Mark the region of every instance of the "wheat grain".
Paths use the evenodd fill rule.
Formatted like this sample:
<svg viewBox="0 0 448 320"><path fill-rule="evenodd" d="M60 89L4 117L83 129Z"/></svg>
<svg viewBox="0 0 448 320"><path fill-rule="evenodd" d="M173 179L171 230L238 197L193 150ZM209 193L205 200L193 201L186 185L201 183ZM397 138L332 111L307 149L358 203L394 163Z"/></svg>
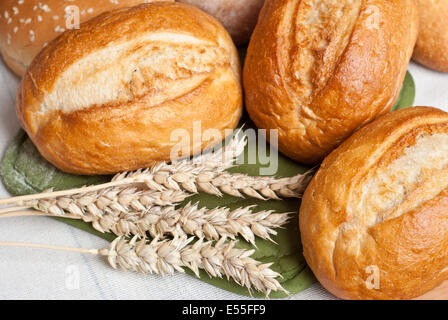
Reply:
<svg viewBox="0 0 448 320"><path fill-rule="evenodd" d="M199 269L203 269L211 277L225 277L233 280L241 286L245 287L250 291L255 290L265 293L267 297L271 291L282 291L287 293L277 280L281 275L270 269L271 263L263 264L251 258L254 250L235 249L235 241L226 242L226 238L221 238L214 246L211 241L205 242L201 239L192 244L193 239L182 236L169 240L161 240L157 238L148 243L146 239L138 240L135 236L130 242L120 237L114 240L109 249L99 250L100 254L106 255L110 264L114 268L120 267L126 270L139 271L152 274L171 275L177 272L184 272L183 267L187 267L199 277Z"/></svg>

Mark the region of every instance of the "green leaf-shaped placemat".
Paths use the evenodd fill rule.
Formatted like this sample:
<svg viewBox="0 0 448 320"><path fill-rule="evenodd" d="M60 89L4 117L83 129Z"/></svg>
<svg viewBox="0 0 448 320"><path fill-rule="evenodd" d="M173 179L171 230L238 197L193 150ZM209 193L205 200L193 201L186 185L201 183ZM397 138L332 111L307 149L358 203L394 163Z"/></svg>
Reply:
<svg viewBox="0 0 448 320"><path fill-rule="evenodd" d="M413 105L415 98L416 89L415 88L415 83L412 76L409 72L407 72L404 81L403 85L398 98L392 109L392 111L393 111L406 108L413 106Z"/></svg>
<svg viewBox="0 0 448 320"><path fill-rule="evenodd" d="M78 176L61 172L46 161L38 152L25 133L21 130L11 142L8 147L2 160L1 173L6 188L14 195L21 195L39 192L49 188L60 190L109 181L110 177L104 176ZM263 262L273 262L272 269L280 273L283 277L280 281L285 289L294 294L308 288L315 280L302 255L297 217L297 213L288 225L277 234L273 239L277 244L265 240L257 239L255 252L253 258ZM297 212L300 204L299 200L265 201L254 199L242 199L229 196L217 197L206 194L199 194L188 199L183 205L188 201L199 202L201 206L212 208L219 206L226 206L232 209L249 205L257 205L257 210L274 210L278 212ZM413 102L415 93L414 83L410 74L408 73L398 100L393 109L399 109L411 106ZM227 279L211 278L204 271L200 276L201 280L232 292L244 295L249 295L248 290ZM309 168L298 164L279 154L278 163L278 176L291 176L304 172ZM91 225L79 220L56 218L61 221L111 241L116 237L110 233L103 234L93 229ZM260 168L264 166L258 160L256 164L245 164L231 169L230 171L258 175ZM252 245L241 239L237 246L241 248L253 249ZM276 298L286 297L283 292L274 292L269 297ZM246 123L246 128L253 126L247 117L242 121ZM260 293L254 292L253 296L262 297ZM246 160L248 151L246 147ZM185 272L192 274L189 270Z"/></svg>

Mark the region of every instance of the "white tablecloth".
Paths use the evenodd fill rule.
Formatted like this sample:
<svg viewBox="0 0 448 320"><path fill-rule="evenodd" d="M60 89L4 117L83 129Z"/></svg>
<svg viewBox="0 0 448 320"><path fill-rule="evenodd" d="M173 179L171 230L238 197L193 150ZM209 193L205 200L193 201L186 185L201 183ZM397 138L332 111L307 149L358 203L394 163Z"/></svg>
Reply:
<svg viewBox="0 0 448 320"><path fill-rule="evenodd" d="M233 294L200 281L190 276L181 274L165 278L113 270L102 258L74 253L56 252L38 249L18 248L0 248L0 299L245 299L245 297ZM32 242L61 245L70 247L101 248L107 246L107 242L95 236L49 218L27 217L19 217L0 220L0 241ZM442 74L411 64L410 70L415 79L417 90L415 105L425 105L438 107L448 111L448 74ZM0 150L2 154L8 142L19 128L14 111L15 95L19 80L11 74L0 59ZM289 299L335 299L332 295L325 291L318 283ZM7 191L0 185L0 197L8 197Z"/></svg>

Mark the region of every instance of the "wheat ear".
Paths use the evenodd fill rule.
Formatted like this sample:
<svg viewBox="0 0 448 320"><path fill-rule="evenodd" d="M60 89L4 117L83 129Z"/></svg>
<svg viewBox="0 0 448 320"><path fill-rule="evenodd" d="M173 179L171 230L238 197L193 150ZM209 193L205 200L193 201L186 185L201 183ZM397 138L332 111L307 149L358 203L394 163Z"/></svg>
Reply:
<svg viewBox="0 0 448 320"><path fill-rule="evenodd" d="M125 270L138 271L145 273L163 275L171 275L176 272L184 272L184 267L189 268L199 278L199 269L203 269L211 277L225 277L233 280L241 286L245 287L250 291L255 290L265 293L267 297L272 291L282 291L288 293L277 280L281 275L269 268L273 263L262 264L250 257L255 251L235 248L236 241L227 242L224 237L214 244L210 241L205 242L201 239L192 244L193 238L179 237L169 240L161 240L156 238L149 242L145 238L140 239L136 236L129 241L119 237L112 242L109 248L97 249L72 248L28 243L0 242L0 246L15 247L29 247L83 253L106 256L110 265L114 268L120 267Z"/></svg>
<svg viewBox="0 0 448 320"><path fill-rule="evenodd" d="M239 129L234 137L230 140L228 144L220 149L214 152L205 153L192 159L187 159L176 161L171 164L161 162L151 169L139 170L132 173L125 173L117 174L110 182L102 184L61 191L45 191L41 193L0 199L0 206L23 203L36 200L70 196L76 194L87 194L107 189L120 187L125 188L133 186L137 183L141 183L144 177L149 175L154 176L159 172L164 176L168 174L172 175L179 174L180 177L183 174L197 174L203 171L216 171L221 172L233 166L233 162L244 150L247 141L245 136L241 136ZM148 181L147 185L149 190L162 192L168 190L182 191L177 187L166 188L158 184L153 185ZM183 189L189 191L187 187ZM0 212L5 212L0 209Z"/></svg>
<svg viewBox="0 0 448 320"><path fill-rule="evenodd" d="M255 177L237 173L233 174L228 172L202 172L197 176L196 183L199 191L204 192L218 196L222 196L222 194L228 194L235 197L243 197L247 196L264 200L271 199L280 200L280 198L299 198L303 193L312 177L311 171L309 172L292 177L285 178L263 177Z"/></svg>
<svg viewBox="0 0 448 320"><path fill-rule="evenodd" d="M275 213L272 211L261 211L256 213L252 212L253 206L231 210L227 208L218 208L212 209L198 208L198 204L194 204L189 203L185 207L178 209L171 207L153 207L143 213L137 214L123 214L116 216L110 214L100 217L93 221L94 228L102 232L112 232L118 236L139 235L145 235L147 231L153 238L157 237L162 238L166 235L170 235L174 237L179 237L185 235L192 235L210 240L217 240L222 237L228 237L234 239L235 236L240 235L247 241L255 245L255 236L272 241L271 236L278 233L273 229L281 227L289 221L290 216L286 213Z"/></svg>
<svg viewBox="0 0 448 320"><path fill-rule="evenodd" d="M182 267L187 267L199 277L199 269L205 270L210 277L225 277L233 280L241 286L246 287L249 291L254 290L263 292L268 296L271 291L283 291L287 293L276 279L281 275L270 269L271 263L263 264L249 257L254 253L254 250L246 250L234 248L236 241L227 242L225 238L221 238L214 246L211 241L205 242L201 239L192 244L193 238L179 237L172 240L160 240L156 238L148 243L146 239L140 239L135 237L129 242L122 238L115 239L107 253L109 263L115 268L120 267L126 270L139 271L164 275L167 274L171 275L176 271L183 272Z"/></svg>
<svg viewBox="0 0 448 320"><path fill-rule="evenodd" d="M76 194L86 194L100 191L105 189L139 185L145 185L149 190L161 192L172 191L191 193L196 193L200 191L219 196L224 193L237 197L247 196L265 200L295 197L300 197L312 177L314 170L292 177L285 178L263 177L253 177L243 174L233 174L225 171L231 162L224 163L221 167L211 167L197 164L193 165L191 160L185 160L170 164L162 162L150 169L138 170L134 172L127 172L116 175L111 182L99 185L69 190L43 193L9 198L0 200L0 205L19 204L42 199L64 197ZM230 144L229 151L224 150L223 154L235 155L235 148L240 152L241 146L245 140L237 140ZM0 209L0 213L5 212Z"/></svg>
<svg viewBox="0 0 448 320"><path fill-rule="evenodd" d="M185 235L192 235L210 240L217 240L224 236L234 239L235 236L240 235L247 241L255 245L255 236L272 241L271 236L278 233L273 229L283 227L290 219L289 213L275 213L270 210L253 213L254 206L250 206L233 210L221 207L210 209L198 207L198 203L194 204L189 203L182 208L177 209L173 206L162 207L158 206L150 207L140 211L128 211L123 205L116 208L110 208L106 211L94 205L92 210L89 206L82 207L72 199L66 200L50 200L40 201L35 206L36 211L29 210L27 211L9 212L0 215L0 218L19 216L43 215L63 217L74 219L81 219L92 224L95 229L101 232L111 232L118 236L140 235L145 236L147 231L153 237L163 238L167 235L178 237Z"/></svg>
<svg viewBox="0 0 448 320"><path fill-rule="evenodd" d="M190 167L186 164L184 169L179 168L173 174L171 165L164 163L160 163L151 169L140 170L128 173L122 173L116 176L113 181L118 181L122 180L145 184L149 189L161 191L166 190L175 190L179 191L184 190L188 192L195 193L200 191L219 196L226 194L237 197L242 197L247 196L265 200L270 199L278 200L281 198L297 198L301 196L306 188L312 177L314 170L291 177L284 178L266 177L268 176L259 177L249 176L245 174L233 173L217 170L211 170L204 167Z"/></svg>
<svg viewBox="0 0 448 320"><path fill-rule="evenodd" d="M58 216L62 216L68 213L78 216L89 222L94 220L99 217L110 215L117 216L121 214L127 214L146 211L154 206L172 206L177 203L181 202L191 195L182 191L170 190L160 191L156 191L131 187L132 188L124 188L114 187L92 192L52 198L27 201L18 204L23 207L32 207L43 212Z"/></svg>
<svg viewBox="0 0 448 320"><path fill-rule="evenodd" d="M247 143L247 139L242 133L242 127L233 134L233 136L226 145L221 148L217 150L213 150L199 155L194 157L190 161L189 159L183 160L197 166L204 166L210 168L216 168L220 170L225 170L232 167L236 159L243 153Z"/></svg>

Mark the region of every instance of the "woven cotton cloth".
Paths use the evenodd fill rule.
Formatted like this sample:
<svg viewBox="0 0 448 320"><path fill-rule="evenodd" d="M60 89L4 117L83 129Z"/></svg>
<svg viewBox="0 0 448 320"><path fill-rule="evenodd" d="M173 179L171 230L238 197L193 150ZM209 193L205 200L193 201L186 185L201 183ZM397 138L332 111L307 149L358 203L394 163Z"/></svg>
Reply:
<svg viewBox="0 0 448 320"><path fill-rule="evenodd" d="M104 258L75 253L55 252L42 249L14 248L0 248L0 299L240 299L249 299L212 286L188 275L180 274L164 278L156 276L114 270L105 262ZM100 248L108 246L108 242L90 234L49 218L29 217L6 218L0 221L0 241L13 241L63 245L69 247ZM432 71L411 63L409 69L416 83L416 96L415 105L432 106L448 111L448 75ZM19 81L4 65L0 59L0 151L2 155L7 145L19 128L14 109L16 91ZM336 299L317 283L312 287L288 299ZM0 197L9 197L8 192L0 185Z"/></svg>

